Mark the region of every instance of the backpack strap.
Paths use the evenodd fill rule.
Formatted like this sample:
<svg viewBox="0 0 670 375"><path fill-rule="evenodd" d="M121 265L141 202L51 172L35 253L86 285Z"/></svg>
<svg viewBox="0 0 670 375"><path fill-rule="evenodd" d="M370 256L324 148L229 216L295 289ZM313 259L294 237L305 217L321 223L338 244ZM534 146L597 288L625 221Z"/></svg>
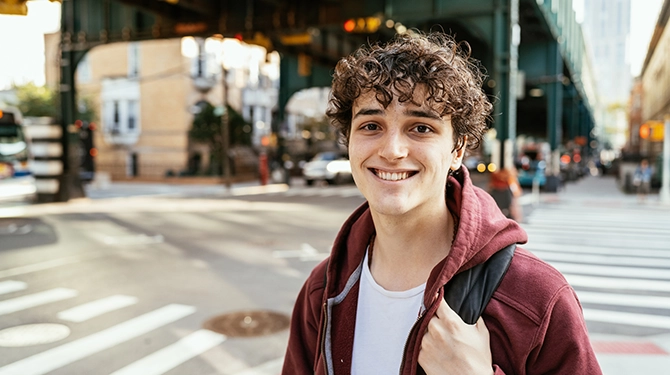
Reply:
<svg viewBox="0 0 670 375"><path fill-rule="evenodd" d="M448 304L463 320L466 324L474 324L482 314L493 294L498 287L509 267L516 248L516 244L512 244L494 254L487 261L467 270L455 275L448 283L444 285L444 299Z"/></svg>

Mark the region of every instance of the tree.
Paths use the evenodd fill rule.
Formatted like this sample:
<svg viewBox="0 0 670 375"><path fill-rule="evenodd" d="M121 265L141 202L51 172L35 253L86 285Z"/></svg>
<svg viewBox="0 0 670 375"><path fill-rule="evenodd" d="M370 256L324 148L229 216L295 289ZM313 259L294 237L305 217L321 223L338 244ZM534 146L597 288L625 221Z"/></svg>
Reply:
<svg viewBox="0 0 670 375"><path fill-rule="evenodd" d="M44 86L37 86L33 83L29 83L21 86L15 86L16 93L18 101L17 106L24 116L44 117L43 116L56 118L60 112L58 97L58 93Z"/></svg>
<svg viewBox="0 0 670 375"><path fill-rule="evenodd" d="M59 97L59 92L51 89L46 86L37 86L33 83L29 83L21 86L14 86L18 102L16 105L24 116L35 117L46 117L59 118L61 111ZM96 121L96 114L94 108L93 100L89 97L82 96L77 99L77 119L89 122Z"/></svg>
<svg viewBox="0 0 670 375"><path fill-rule="evenodd" d="M216 114L216 108L209 103L203 101L197 104L201 112L195 115L192 125L192 127L189 131L189 136L192 140L208 144L212 157L212 161L216 166L212 169L221 173L222 167L219 162L222 158L223 146L221 116ZM229 135L230 145L251 145L251 126L245 121L241 115L228 105L227 109L229 125Z"/></svg>

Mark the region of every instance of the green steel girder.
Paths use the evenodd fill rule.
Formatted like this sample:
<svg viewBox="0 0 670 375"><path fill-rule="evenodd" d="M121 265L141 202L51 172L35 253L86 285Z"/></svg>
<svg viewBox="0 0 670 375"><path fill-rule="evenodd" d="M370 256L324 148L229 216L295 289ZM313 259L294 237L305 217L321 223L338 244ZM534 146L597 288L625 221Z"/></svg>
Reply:
<svg viewBox="0 0 670 375"><path fill-rule="evenodd" d="M253 39L258 31L282 54L280 103L285 104L294 92L312 85L329 85L331 71L336 61L362 44L390 38L395 31L382 26L378 32L366 35L349 34L342 31L342 24L348 18L374 16L393 20L424 31L440 29L456 34L456 39L469 41L473 48L473 56L482 61L490 78L485 88L495 99L494 124L502 141L516 136L516 72L518 63L525 72L528 82L539 81L548 92L548 101L544 102L547 135L555 145L561 142L563 73L569 77L579 99L580 135L593 127L592 104L594 99L586 96L583 83L582 66L586 64L581 29L574 19L571 0L419 0L409 2L405 0L182 0L173 3L161 0L63 0L61 99L63 109L62 120L64 128L73 123L75 95L73 81L76 64L86 51L98 45L114 42L220 34L226 36L240 35L246 40ZM313 63L311 76L303 77L297 74L297 54L309 55ZM311 43L299 45L282 45L282 36L306 33L312 34ZM570 108L572 114L568 120L574 129L575 115ZM520 33L520 46L514 43Z"/></svg>

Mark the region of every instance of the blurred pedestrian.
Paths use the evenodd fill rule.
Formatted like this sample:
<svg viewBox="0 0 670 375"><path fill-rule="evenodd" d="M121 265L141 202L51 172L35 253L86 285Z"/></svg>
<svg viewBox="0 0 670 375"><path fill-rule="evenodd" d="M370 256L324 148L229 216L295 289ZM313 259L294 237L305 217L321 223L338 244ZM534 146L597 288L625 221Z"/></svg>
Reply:
<svg viewBox="0 0 670 375"><path fill-rule="evenodd" d="M522 213L521 208L518 202L518 198L522 192L518 180L510 170L506 169L502 169L491 173L488 191L491 195L503 214L508 218L509 218L521 223L522 217Z"/></svg>
<svg viewBox="0 0 670 375"><path fill-rule="evenodd" d="M633 184L636 188L638 199L640 201L645 201L647 196L650 192L651 184L652 170L649 164L647 159L642 159L640 163L637 167L634 173L633 180Z"/></svg>
<svg viewBox="0 0 670 375"><path fill-rule="evenodd" d="M527 235L517 223L505 217L487 192L474 186L462 161L466 147L477 148L485 131L492 106L481 86L484 78L477 65L452 37L441 33L423 34L401 34L385 45L368 46L343 59L336 65L327 115L347 143L354 180L367 201L348 218L336 239L330 257L314 269L296 299L282 374L531 374L601 374L575 293L560 273L531 253L518 247L502 268L488 262L527 240ZM452 281L464 281L460 274L476 276L471 270L489 271L488 265L501 273L502 281L470 291L456 290L462 295L473 294L464 304L449 306L444 296ZM477 299L485 299L483 314L463 322L478 303ZM489 302L486 292L494 293Z"/></svg>

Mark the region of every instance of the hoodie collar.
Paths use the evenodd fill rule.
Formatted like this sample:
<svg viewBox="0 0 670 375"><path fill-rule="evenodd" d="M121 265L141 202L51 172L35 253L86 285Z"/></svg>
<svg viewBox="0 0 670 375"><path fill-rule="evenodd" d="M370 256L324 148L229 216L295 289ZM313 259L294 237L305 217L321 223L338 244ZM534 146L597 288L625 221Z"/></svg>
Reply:
<svg viewBox="0 0 670 375"><path fill-rule="evenodd" d="M433 295L456 274L486 261L491 255L513 243L521 244L527 242L527 236L524 230L514 221L505 217L487 192L473 185L466 168L462 166L458 173L449 177L446 191L448 208L458 221L458 229L448 256L435 266L427 282L426 301ZM370 238L375 232L371 214L367 201L353 212L343 225L334 243L328 268L328 282L326 294L330 298L343 290L350 275L359 265L363 258Z"/></svg>

